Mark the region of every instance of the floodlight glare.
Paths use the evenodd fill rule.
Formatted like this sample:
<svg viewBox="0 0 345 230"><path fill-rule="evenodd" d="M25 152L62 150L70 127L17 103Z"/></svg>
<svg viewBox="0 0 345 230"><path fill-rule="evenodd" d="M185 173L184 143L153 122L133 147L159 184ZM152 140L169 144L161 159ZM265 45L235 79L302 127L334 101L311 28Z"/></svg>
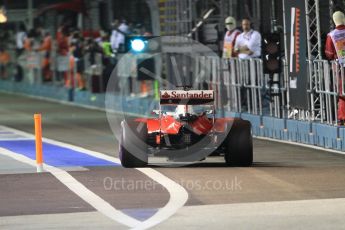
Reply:
<svg viewBox="0 0 345 230"><path fill-rule="evenodd" d="M7 22L7 18L5 9L3 7L1 8L0 9L0 23L6 23Z"/></svg>
<svg viewBox="0 0 345 230"><path fill-rule="evenodd" d="M146 46L145 41L144 41L140 39L133 39L135 40L131 41L131 47L133 51L138 52L142 52L144 50L145 46Z"/></svg>

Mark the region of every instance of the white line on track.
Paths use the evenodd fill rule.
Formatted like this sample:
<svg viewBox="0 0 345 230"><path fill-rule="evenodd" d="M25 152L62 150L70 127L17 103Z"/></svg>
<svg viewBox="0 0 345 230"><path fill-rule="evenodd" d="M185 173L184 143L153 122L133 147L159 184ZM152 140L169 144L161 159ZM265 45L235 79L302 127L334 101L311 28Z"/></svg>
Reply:
<svg viewBox="0 0 345 230"><path fill-rule="evenodd" d="M188 199L188 194L186 190L180 185L165 176L157 171L149 168L140 168L136 169L143 173L160 184L167 189L170 195L170 198L167 204L150 218L141 223L136 229L147 229L152 227L167 219L177 212L181 208L182 208ZM174 196L171 195L174 194Z"/></svg>
<svg viewBox="0 0 345 230"><path fill-rule="evenodd" d="M64 184L72 191L92 206L101 213L113 220L135 229L147 229L160 223L172 216L188 201L188 193L182 186L155 170L150 168L138 168L136 169L160 184L169 192L170 196L168 203L164 207L159 209L154 215L145 221L141 222L127 215L116 209L89 190L64 170L44 164L44 168ZM61 142L46 138L42 138L44 142L67 148L84 153L88 155L115 163L120 164L120 160L114 157L108 156L104 154ZM13 158L19 161L32 165L36 167L35 161L22 155L8 151L8 150L0 148L0 154L2 154ZM0 129L4 129L31 139L33 139L34 135L21 131L4 126L0 126Z"/></svg>
<svg viewBox="0 0 345 230"><path fill-rule="evenodd" d="M141 223L137 220L129 216L122 213L121 211L117 210L108 203L85 187L84 185L79 182L68 173L61 169L45 164L44 165L44 169L49 172L54 176L62 183L81 198L88 203L98 211L113 220L128 226L130 227L134 227ZM0 149L0 154L10 157L16 160L36 167L36 162L33 160L20 154L1 148Z"/></svg>

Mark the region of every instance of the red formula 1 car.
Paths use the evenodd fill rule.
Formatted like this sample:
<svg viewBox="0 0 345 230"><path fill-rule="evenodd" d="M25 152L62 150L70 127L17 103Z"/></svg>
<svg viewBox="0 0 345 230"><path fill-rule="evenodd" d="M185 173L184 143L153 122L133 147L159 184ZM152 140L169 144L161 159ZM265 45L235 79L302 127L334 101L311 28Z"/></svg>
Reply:
<svg viewBox="0 0 345 230"><path fill-rule="evenodd" d="M253 161L253 151L251 130L251 126L250 122L237 118L216 118L215 109L215 93L211 90L190 90L185 88L184 90L161 90L159 110L152 111L157 116L153 118L141 118L127 119L122 122L122 131L119 149L119 154L121 162L124 167L145 167L148 163L148 155L161 156L165 156L174 161L182 162L186 162L202 160L210 156L215 156L224 155L226 164L230 166L250 166Z"/></svg>

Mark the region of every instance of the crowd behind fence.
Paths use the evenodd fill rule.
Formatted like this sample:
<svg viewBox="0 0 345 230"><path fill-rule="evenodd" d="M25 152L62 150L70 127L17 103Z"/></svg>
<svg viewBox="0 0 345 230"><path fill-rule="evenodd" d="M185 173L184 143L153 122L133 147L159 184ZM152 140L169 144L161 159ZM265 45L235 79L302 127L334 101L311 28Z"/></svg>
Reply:
<svg viewBox="0 0 345 230"><path fill-rule="evenodd" d="M22 81L31 84L53 83L56 84L60 81L58 76L59 72L70 72L69 78L73 77L77 71L76 70L76 64L74 65L71 64L71 56L61 56L56 54L53 50L50 55L50 70L52 74L52 78L48 80L43 78L43 72L42 63L44 59L44 54L38 51L29 51L25 52L18 56L16 55L14 51L9 51L11 58L10 62L4 66L6 75L1 77L3 80L7 80ZM84 68L86 74L92 72L91 69L96 69L96 72L99 76L103 67L101 61L101 55L96 55L96 65L91 65L88 61L83 62ZM14 77L18 74L18 69L21 69L22 75L19 79ZM83 60L88 60L88 54L86 54ZM79 61L76 59L72 60L76 63ZM69 81L73 82L73 80L69 79Z"/></svg>
<svg viewBox="0 0 345 230"><path fill-rule="evenodd" d="M92 64L90 61L90 54L86 53L82 60L76 58L70 55L65 56L59 55L53 51L51 52L50 61L50 66L49 70L51 73L51 78L47 80L44 76L44 69L42 68L42 64L44 57L42 53L34 51L26 52L19 56L16 64L20 67L16 67L13 63L9 68L10 68L9 72L15 75L20 68L23 76L17 81L23 81L29 84L47 84L60 85L64 87L86 89L99 93L104 91L103 74L104 66L102 62L102 54L94 54L94 60ZM79 68L83 69L81 79L78 78ZM84 80L83 86L79 83ZM78 66L82 65L82 67Z"/></svg>
<svg viewBox="0 0 345 230"><path fill-rule="evenodd" d="M130 96L151 96L150 92L153 88L153 81L144 80L139 77L136 68L142 59L144 54L140 55L126 54L119 53L113 57L105 57L103 53L99 52L93 53L85 53L82 58L77 58L72 55L59 55L56 50L52 49L49 60L49 70L52 76L48 79L45 78L45 71L42 65L44 58L44 53L37 51L27 51L16 57L15 52L11 52L12 60L4 66L4 71L7 75L1 78L4 80L22 82L31 85L35 84L54 85L79 90L86 90L95 93L105 93L108 81L115 69L118 71L114 75L117 79L117 90L123 90ZM22 77L16 77L19 73ZM116 64L121 63L120 67Z"/></svg>

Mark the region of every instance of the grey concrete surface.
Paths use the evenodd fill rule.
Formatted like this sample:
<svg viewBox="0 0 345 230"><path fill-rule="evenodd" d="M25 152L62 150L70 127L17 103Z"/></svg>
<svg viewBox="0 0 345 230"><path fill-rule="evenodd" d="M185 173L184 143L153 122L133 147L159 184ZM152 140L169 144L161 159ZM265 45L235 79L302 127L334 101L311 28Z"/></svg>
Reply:
<svg viewBox="0 0 345 230"><path fill-rule="evenodd" d="M116 229L116 230L129 229L122 225L115 222L107 218L101 214L97 212L77 212L75 213L54 214L32 215L14 216L0 217L0 229L5 230L44 230L48 229L53 230L91 230L98 229L103 230Z"/></svg>
<svg viewBox="0 0 345 230"><path fill-rule="evenodd" d="M15 174L32 173L36 172L36 168L31 166L17 161L11 158L6 156L0 155L0 174Z"/></svg>
<svg viewBox="0 0 345 230"><path fill-rule="evenodd" d="M245 230L250 229L265 230L288 229L314 230L335 229L345 229L345 220L344 216L345 210L345 199L335 199L333 200L318 200L274 202L248 203L221 205L189 206L181 208L175 216L153 228L154 229L191 229L195 230L202 229L236 229Z"/></svg>
<svg viewBox="0 0 345 230"><path fill-rule="evenodd" d="M0 216L9 216L26 215L39 214L62 213L84 212L89 211L94 211L94 208L73 193L64 185L57 180L54 176L49 173L34 173L32 174L20 174L0 175Z"/></svg>

